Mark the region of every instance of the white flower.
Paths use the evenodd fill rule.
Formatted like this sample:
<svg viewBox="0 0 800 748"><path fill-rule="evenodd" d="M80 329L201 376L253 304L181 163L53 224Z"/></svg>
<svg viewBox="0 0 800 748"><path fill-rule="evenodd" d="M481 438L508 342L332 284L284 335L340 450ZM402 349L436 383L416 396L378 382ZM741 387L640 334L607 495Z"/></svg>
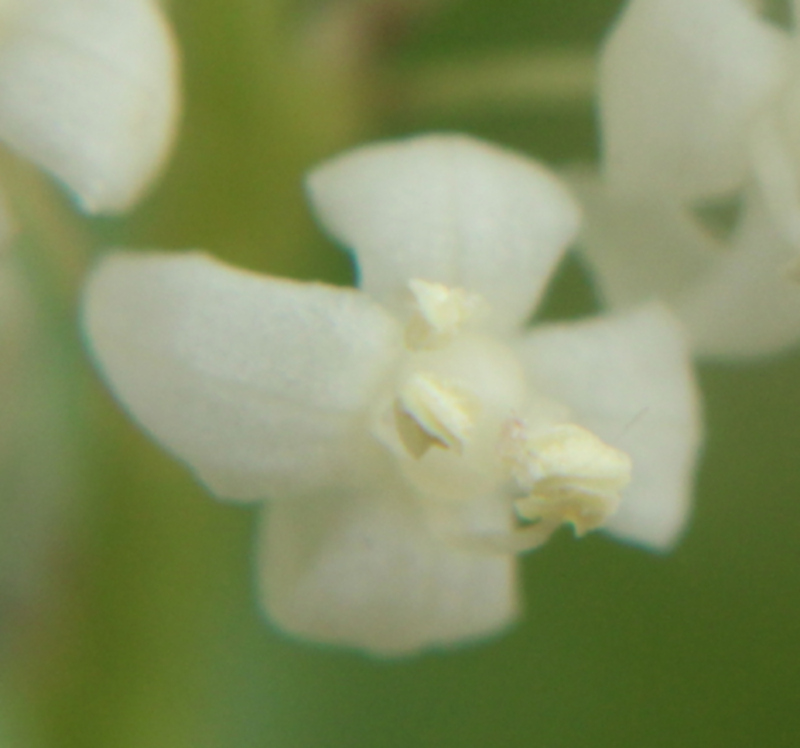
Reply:
<svg viewBox="0 0 800 748"><path fill-rule="evenodd" d="M611 34L601 55L599 94L604 155L603 181L577 180L587 206L586 247L608 301L617 308L659 295L670 303L686 325L697 353L715 355L758 355L778 350L800 340L800 290L787 279L788 265L800 255L800 49L797 36L762 19L747 0L631 0ZM698 212L714 203L740 204L741 213L729 237L716 236L697 218Z"/></svg>
<svg viewBox="0 0 800 748"><path fill-rule="evenodd" d="M83 206L91 212L121 211L131 206L150 183L164 159L174 133L178 102L176 53L173 41L156 0L0 0L0 139L13 150L55 175L76 193Z"/></svg>
<svg viewBox="0 0 800 748"><path fill-rule="evenodd" d="M431 136L361 148L321 166L309 179L311 200L324 227L359 258L360 290L271 278L236 270L198 253L111 254L93 272L85 296L84 325L98 365L121 402L151 434L192 468L215 495L234 500L273 499L261 544L261 587L269 614L285 629L316 640L344 644L383 654L400 654L482 636L504 627L517 612L514 552L537 546L565 521L581 533L602 526L620 538L660 549L673 543L684 524L698 437L697 407L691 374L678 326L664 309L654 305L620 316L526 330L524 326L579 221L575 205L556 179L532 161L462 136Z"/></svg>

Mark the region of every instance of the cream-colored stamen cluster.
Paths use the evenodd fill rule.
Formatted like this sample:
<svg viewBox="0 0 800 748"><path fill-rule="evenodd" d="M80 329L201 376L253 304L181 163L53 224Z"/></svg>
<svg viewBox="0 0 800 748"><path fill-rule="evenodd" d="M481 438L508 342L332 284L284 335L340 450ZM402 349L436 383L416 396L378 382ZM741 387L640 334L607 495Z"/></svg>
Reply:
<svg viewBox="0 0 800 748"><path fill-rule="evenodd" d="M390 427L381 438L399 456L407 479L434 501L464 501L491 494L510 496L521 526L509 534L477 539L477 543L514 553L542 545L561 524L570 523L579 536L602 526L617 509L631 474L631 459L581 426L566 421L564 408L531 392L523 369L510 346L470 324L476 312L487 309L481 297L425 280L414 280L409 284L415 306L405 332L406 354L392 386L390 398L378 411L386 415L378 421Z"/></svg>
<svg viewBox="0 0 800 748"><path fill-rule="evenodd" d="M534 432L521 419L511 419L503 438L503 455L511 468L512 477L525 496L514 503L520 519L530 522L540 522L554 529L564 523L572 524L578 536L602 526L617 511L621 498L621 491L630 483L632 467L630 457L625 453L607 444L585 428L572 423L563 423Z"/></svg>
<svg viewBox="0 0 800 748"><path fill-rule="evenodd" d="M416 459L422 457L432 445L462 454L480 408L477 398L467 389L431 372L415 372L402 385L395 402L395 414L397 430L403 444ZM446 347L463 325L482 306L482 298L460 289L453 289L438 283L413 278L408 284L413 297L415 310L405 330L405 343L410 351L436 350Z"/></svg>

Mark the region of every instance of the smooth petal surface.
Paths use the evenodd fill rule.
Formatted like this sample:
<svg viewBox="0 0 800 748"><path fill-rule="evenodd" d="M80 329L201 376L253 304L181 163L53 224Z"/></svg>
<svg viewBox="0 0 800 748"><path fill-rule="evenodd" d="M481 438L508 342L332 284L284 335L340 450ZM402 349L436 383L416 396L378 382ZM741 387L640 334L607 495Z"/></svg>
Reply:
<svg viewBox="0 0 800 748"><path fill-rule="evenodd" d="M579 245L597 282L597 288L604 301L614 309L658 297L671 299L696 283L712 268L725 251L722 245L701 228L690 212L673 201L645 195L627 200L612 193L598 176L585 172L573 172L569 178L584 207L585 217Z"/></svg>
<svg viewBox="0 0 800 748"><path fill-rule="evenodd" d="M448 543L447 531L508 531L510 512L505 503L483 502L457 509L461 514L443 525L442 517L432 520L399 485L386 481L376 493L271 505L261 548L261 580L266 607L271 618L287 631L317 641L359 648L380 656L400 656L438 645L449 645L498 632L515 617L517 602L514 556L477 553Z"/></svg>
<svg viewBox="0 0 800 748"><path fill-rule="evenodd" d="M464 136L433 135L361 148L326 163L311 174L308 183L311 200L324 227L357 256L362 288L378 300L403 313L409 308L408 280L415 278L438 282L483 295L492 306L494 322L500 326L520 323L527 319L562 253L576 233L580 215L575 203L561 183L541 166L519 155Z"/></svg>
<svg viewBox="0 0 800 748"><path fill-rule="evenodd" d="M2 11L0 38L0 136L10 147L52 173L75 191L87 211L119 211L129 208L151 182L165 158L174 134L178 103L176 49L157 2L149 0L9 0Z"/></svg>
<svg viewBox="0 0 800 748"><path fill-rule="evenodd" d="M632 0L609 37L601 58L599 92L607 174L613 187L633 196L640 190L664 192L691 199L732 190L741 184L747 171L749 129L759 110L767 104L784 81L788 43L785 34L760 19L751 5L743 0Z"/></svg>
<svg viewBox="0 0 800 748"><path fill-rule="evenodd" d="M800 250L800 170L800 134L796 125L800 120L800 86L795 82L784 91L780 106L762 116L755 125L751 142L753 174L760 193L756 199L763 201L781 235Z"/></svg>
<svg viewBox="0 0 800 748"><path fill-rule="evenodd" d="M713 239L687 210L667 201L646 196L641 200L624 200L603 189L600 179L575 174L570 181L583 201L586 219L579 244L597 282L598 293L611 308L622 309L657 297L671 306L683 324L694 354L718 358L766 355L786 349L800 340L800 294L786 271L797 256L797 247L782 235L781 226L764 203L760 192L753 188L746 193L738 225L727 244Z"/></svg>
<svg viewBox="0 0 800 748"><path fill-rule="evenodd" d="M198 253L146 254L116 253L103 260L91 276L85 293L84 322L89 345L112 390L137 421L170 451L190 465L215 494L232 499L276 498L318 490L332 483L357 482L359 466L370 467L360 451L365 447L364 409L399 346L399 333L393 320L358 291L270 278L234 269Z"/></svg>
<svg viewBox="0 0 800 748"><path fill-rule="evenodd" d="M742 223L733 240L730 251L721 257L714 269L672 301L673 306L689 333L693 348L698 354L717 357L761 356L786 349L800 340L800 287L789 278L788 267L798 258L798 248L780 235L778 226L754 190L748 196Z"/></svg>
<svg viewBox="0 0 800 748"><path fill-rule="evenodd" d="M540 327L523 341L521 354L533 383L540 391L568 405L576 422L593 431L610 444L629 453L633 462L633 480L624 492L622 506L607 526L608 531L623 539L658 549L668 548L677 540L687 520L700 438L699 407L691 363L679 324L663 307L653 304L629 313L577 323Z"/></svg>

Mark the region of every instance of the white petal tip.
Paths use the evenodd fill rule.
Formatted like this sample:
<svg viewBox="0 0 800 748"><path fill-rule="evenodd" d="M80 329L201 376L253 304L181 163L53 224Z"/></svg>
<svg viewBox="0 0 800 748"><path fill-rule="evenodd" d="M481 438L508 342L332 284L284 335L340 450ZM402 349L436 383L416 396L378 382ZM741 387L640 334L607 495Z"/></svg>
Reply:
<svg viewBox="0 0 800 748"><path fill-rule="evenodd" d="M66 3L61 0L38 0L26 6L10 23L0 46L0 135L11 148L50 172L73 191L82 207L90 213L112 213L127 210L140 198L163 166L175 136L179 105L177 48L160 6L149 0L126 0L115 3Z"/></svg>
<svg viewBox="0 0 800 748"><path fill-rule="evenodd" d="M409 279L416 278L483 295L493 309L492 319L500 326L512 326L526 321L552 271L577 232L581 212L565 185L548 169L521 154L467 136L455 134L432 134L360 147L324 163L308 176L309 197L322 225L339 242L358 256L362 288L376 299L402 313Z"/></svg>
<svg viewBox="0 0 800 748"><path fill-rule="evenodd" d="M317 498L313 501L275 504L271 507L262 546L261 582L268 617L289 634L322 644L348 647L382 658L412 656L426 651L465 645L499 634L516 619L518 600L514 556L469 552L436 535L427 519L421 519L412 496L403 495L388 499L376 495L352 502Z"/></svg>

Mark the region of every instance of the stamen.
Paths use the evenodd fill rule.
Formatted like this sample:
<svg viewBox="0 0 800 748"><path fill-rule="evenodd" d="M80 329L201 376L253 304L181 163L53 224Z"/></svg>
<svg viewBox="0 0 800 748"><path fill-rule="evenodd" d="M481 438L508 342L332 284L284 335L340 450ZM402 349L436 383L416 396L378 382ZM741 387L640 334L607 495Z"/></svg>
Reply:
<svg viewBox="0 0 800 748"><path fill-rule="evenodd" d="M564 423L532 435L524 421L513 419L507 426L502 448L503 455L510 464L512 475L520 490L528 495L515 502L516 511L521 519L531 522L546 523L571 523L579 536L602 526L617 509L621 499L620 493L631 480L631 460L627 454L608 445L589 431L575 424Z"/></svg>
<svg viewBox="0 0 800 748"><path fill-rule="evenodd" d="M450 449L462 454L469 438L479 406L474 396L459 386L427 373L416 373L403 385L395 402L395 417L398 433L404 445L413 456L420 458L432 446Z"/></svg>
<svg viewBox="0 0 800 748"><path fill-rule="evenodd" d="M483 306L482 298L458 288L450 288L442 284L415 279L409 282L409 287L414 297L415 312L406 329L406 345L413 350L433 349L443 347L459 330L463 324Z"/></svg>

